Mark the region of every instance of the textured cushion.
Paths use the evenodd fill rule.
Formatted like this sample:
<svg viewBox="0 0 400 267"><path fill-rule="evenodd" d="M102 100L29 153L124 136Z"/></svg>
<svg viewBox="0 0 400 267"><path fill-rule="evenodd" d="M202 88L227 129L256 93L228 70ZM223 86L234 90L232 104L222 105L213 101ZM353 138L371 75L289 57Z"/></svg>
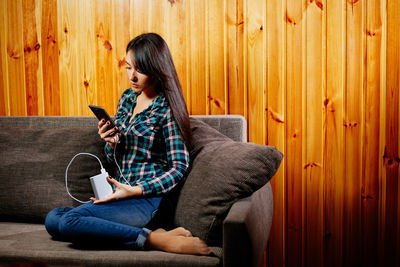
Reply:
<svg viewBox="0 0 400 267"><path fill-rule="evenodd" d="M106 161L103 153L104 143L97 134L97 129L93 127L89 128L74 128L40 129L3 127L0 133L0 157L2 161L0 169L0 220L4 221L44 222L45 215L52 209L61 206L75 206L79 203L73 201L66 193L64 179L66 167L73 156L80 152L87 152L97 155L105 165ZM101 172L97 159L87 156L79 156L72 164L69 170L69 190L76 197L86 201L92 194L89 177Z"/></svg>
<svg viewBox="0 0 400 267"><path fill-rule="evenodd" d="M192 152L192 167L179 194L172 194L168 196L171 201L177 202L176 211L173 220L173 226L182 226L191 231L193 235L202 238L207 244L220 246L222 241L222 222L233 203L242 198L249 196L264 185L273 177L279 166L283 156L276 148L248 143L236 142L223 135L206 124L198 120L191 118L194 144Z"/></svg>
<svg viewBox="0 0 400 267"><path fill-rule="evenodd" d="M64 242L52 240L50 236L46 231L43 225L20 223L3 223L0 223L0 266L61 266L120 266L151 267L186 266L190 267L221 266L221 260L222 252L221 248L214 247L210 247L214 254L210 256L201 256L178 254L152 250L140 251L123 250L117 247L97 247L95 243L89 247L74 245L68 242ZM31 262L31 264L22 264L26 262Z"/></svg>

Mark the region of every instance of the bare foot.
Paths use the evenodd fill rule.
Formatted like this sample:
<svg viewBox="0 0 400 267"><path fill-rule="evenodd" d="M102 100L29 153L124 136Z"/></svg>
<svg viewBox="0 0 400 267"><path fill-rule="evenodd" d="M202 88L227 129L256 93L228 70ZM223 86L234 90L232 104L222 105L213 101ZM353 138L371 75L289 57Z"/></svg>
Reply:
<svg viewBox="0 0 400 267"><path fill-rule="evenodd" d="M179 236L192 237L192 236L191 232L182 227L179 227L172 230L168 231L170 234ZM166 230L162 228L159 228L155 230L152 232L160 233L164 233L168 232Z"/></svg>
<svg viewBox="0 0 400 267"><path fill-rule="evenodd" d="M187 236L182 235L190 231L188 231L181 227L180 227L170 231L163 231L159 229L152 232L148 235L146 244L152 248L168 252L178 253L182 254L203 255L207 255L211 254L211 251L205 243L197 237Z"/></svg>

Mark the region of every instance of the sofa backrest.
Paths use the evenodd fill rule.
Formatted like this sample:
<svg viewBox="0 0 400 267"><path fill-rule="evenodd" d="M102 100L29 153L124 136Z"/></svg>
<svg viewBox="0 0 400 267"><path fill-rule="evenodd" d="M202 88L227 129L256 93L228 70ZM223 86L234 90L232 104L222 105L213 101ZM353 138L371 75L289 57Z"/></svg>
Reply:
<svg viewBox="0 0 400 267"><path fill-rule="evenodd" d="M93 117L37 117L31 116L29 117L0 117L0 192L0 221L14 221L43 223L46 215L51 209L62 206L76 206L81 204L72 200L66 193L64 176L66 167L74 155L81 152L87 152L97 155L101 160L111 175L113 167L107 164L104 154L104 141L97 135L97 119ZM72 194L79 199L86 200L93 195L88 177L98 174L100 170L97 160L86 156L77 158L71 166L68 173L68 186ZM216 116L192 116L205 122L217 130L236 141L246 142L246 122L242 116L234 115L218 115Z"/></svg>
<svg viewBox="0 0 400 267"><path fill-rule="evenodd" d="M18 127L35 129L56 128L92 128L97 129L98 120L92 116L20 116L16 117L12 116L0 116L0 126ZM240 115L192 115L190 116L201 120L228 137L235 141L247 142L247 130L246 121L244 117Z"/></svg>

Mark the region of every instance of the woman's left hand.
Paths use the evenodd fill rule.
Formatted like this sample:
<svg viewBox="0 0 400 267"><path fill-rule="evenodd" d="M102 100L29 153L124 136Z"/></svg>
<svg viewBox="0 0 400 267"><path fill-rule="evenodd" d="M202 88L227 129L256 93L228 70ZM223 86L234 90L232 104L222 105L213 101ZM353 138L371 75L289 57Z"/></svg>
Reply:
<svg viewBox="0 0 400 267"><path fill-rule="evenodd" d="M123 184L115 180L108 177L107 179L109 183L115 185L116 188L112 194L107 197L103 199L99 200L93 197L90 198L93 202L95 204L108 202L126 198L142 195L142 189L138 186L132 186L125 184Z"/></svg>

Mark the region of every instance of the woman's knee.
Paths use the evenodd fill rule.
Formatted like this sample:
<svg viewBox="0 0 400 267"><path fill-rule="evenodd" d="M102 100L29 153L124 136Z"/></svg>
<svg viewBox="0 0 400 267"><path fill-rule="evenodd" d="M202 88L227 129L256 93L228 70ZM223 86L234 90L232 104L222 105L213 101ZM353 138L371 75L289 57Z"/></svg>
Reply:
<svg viewBox="0 0 400 267"><path fill-rule="evenodd" d="M60 207L62 208L57 208L50 211L47 215L45 219L45 227L47 231L50 235L54 237L58 237L60 236L59 229L59 223L62 216L67 212L73 209L72 207Z"/></svg>
<svg viewBox="0 0 400 267"><path fill-rule="evenodd" d="M72 211L72 212L67 213L62 216L59 221L58 228L59 233L64 236L69 236L69 237L73 236L76 231L77 225L80 221L81 214L77 212Z"/></svg>

